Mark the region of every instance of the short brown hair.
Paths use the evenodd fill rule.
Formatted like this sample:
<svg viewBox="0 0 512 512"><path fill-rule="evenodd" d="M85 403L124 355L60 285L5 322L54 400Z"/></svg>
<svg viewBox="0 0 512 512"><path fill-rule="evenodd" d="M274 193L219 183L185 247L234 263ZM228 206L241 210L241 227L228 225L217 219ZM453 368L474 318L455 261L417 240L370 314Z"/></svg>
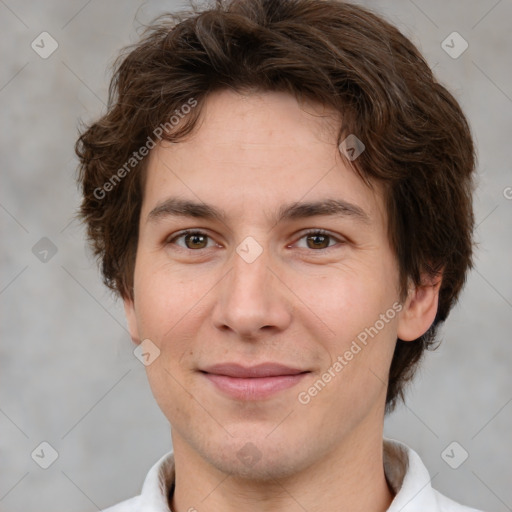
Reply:
<svg viewBox="0 0 512 512"><path fill-rule="evenodd" d="M367 149L351 164L367 184L376 181L384 183L390 240L399 264L401 294L405 294L409 280L419 285L424 274L434 277L443 271L437 316L428 332L411 343L398 339L389 375L386 403L389 412L399 398L404 399L404 384L410 380L425 349L434 347L437 326L444 321L457 298L472 264L472 235L474 222L472 200L475 153L469 126L456 100L434 77L427 63L412 43L389 23L361 6L330 0L219 0L213 5L185 13L160 15L146 30L140 42L126 48L115 63L107 113L82 132L75 146L80 161L79 180L83 193L80 215L87 224L89 239L96 256L100 259L104 283L125 298L133 298L133 278L146 159L129 160L155 136L159 126L171 127L161 137L176 142L192 131L207 97L212 91L227 88L237 91L280 91L319 102L343 114L337 142L354 133ZM196 106L174 126L168 119L192 98Z"/></svg>

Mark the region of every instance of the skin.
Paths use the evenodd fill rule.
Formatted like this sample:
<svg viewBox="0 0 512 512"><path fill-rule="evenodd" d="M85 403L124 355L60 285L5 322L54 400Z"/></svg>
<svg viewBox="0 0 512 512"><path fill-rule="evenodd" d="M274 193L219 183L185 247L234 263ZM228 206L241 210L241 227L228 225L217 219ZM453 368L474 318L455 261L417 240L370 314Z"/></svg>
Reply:
<svg viewBox="0 0 512 512"><path fill-rule="evenodd" d="M313 385L364 329L372 326L399 298L397 261L387 238L387 220L382 191L377 183L370 189L339 154L336 142L336 115L315 103L299 103L290 95L274 92L243 95L221 90L210 95L193 134L176 144L161 143L150 152L141 214L134 280L134 300L124 300L128 323L135 344L148 339L160 349L160 354L146 369L154 396L171 425L176 468L176 488L170 503L173 511L318 511L322 510L385 511L393 499L383 472L382 439L387 377L397 337L413 341L427 330L436 315L439 283L410 288L400 310L307 405L299 402L296 396ZM217 363L236 362L247 366L272 361L309 371L297 385L260 400L235 399L220 392L198 369ZM275 222L275 214L284 203L340 198L365 212L365 220L356 215L323 215ZM171 197L207 203L225 211L225 220L149 214ZM248 235L255 239L263 251L251 264L235 251ZM182 229L199 229L206 238L177 237ZM328 239L304 234L309 229L328 230ZM241 449L253 456L250 463L238 456Z"/></svg>

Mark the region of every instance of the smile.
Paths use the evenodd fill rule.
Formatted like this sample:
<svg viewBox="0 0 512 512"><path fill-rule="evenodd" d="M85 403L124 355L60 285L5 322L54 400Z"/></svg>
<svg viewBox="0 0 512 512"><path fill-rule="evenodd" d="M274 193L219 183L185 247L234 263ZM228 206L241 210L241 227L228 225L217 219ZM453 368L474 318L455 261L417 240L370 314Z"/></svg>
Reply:
<svg viewBox="0 0 512 512"><path fill-rule="evenodd" d="M257 366L247 367L236 364L228 364L216 365L201 371L204 376L219 390L224 394L232 398L240 400L262 400L296 385L310 372L273 363L265 363Z"/></svg>

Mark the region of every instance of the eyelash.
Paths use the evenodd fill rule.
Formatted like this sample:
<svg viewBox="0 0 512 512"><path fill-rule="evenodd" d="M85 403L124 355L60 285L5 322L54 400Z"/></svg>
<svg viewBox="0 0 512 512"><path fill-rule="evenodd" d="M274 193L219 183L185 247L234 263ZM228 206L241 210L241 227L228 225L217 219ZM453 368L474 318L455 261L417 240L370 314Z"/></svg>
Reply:
<svg viewBox="0 0 512 512"><path fill-rule="evenodd" d="M322 251L326 251L344 243L344 240L341 240L325 230L319 228L317 229L311 229L306 231L298 240L301 240L306 237L313 235L327 236L330 240L335 240L339 243L325 248L319 249L309 249L312 251L318 252ZM210 239L212 238L206 233L201 231L195 230L186 230L179 233L175 236L166 240L166 244L174 244L175 241L188 235L196 235L205 236ZM202 250L206 250L210 248L194 249L190 249L186 247L177 246L181 249L194 252L198 252Z"/></svg>

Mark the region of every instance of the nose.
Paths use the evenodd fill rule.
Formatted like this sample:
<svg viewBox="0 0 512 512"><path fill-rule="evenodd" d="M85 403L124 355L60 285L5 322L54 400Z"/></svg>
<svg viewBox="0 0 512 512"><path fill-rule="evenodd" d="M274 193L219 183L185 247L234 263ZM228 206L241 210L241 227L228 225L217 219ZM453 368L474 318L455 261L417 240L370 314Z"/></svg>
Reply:
<svg viewBox="0 0 512 512"><path fill-rule="evenodd" d="M281 278L277 269L278 265L273 264L269 251L265 249L254 261L248 262L237 253L233 254L232 267L219 285L217 300L213 312L213 320L215 327L221 330L234 332L241 338L255 340L267 331L283 331L290 325L292 316L292 304L290 300L290 292Z"/></svg>

